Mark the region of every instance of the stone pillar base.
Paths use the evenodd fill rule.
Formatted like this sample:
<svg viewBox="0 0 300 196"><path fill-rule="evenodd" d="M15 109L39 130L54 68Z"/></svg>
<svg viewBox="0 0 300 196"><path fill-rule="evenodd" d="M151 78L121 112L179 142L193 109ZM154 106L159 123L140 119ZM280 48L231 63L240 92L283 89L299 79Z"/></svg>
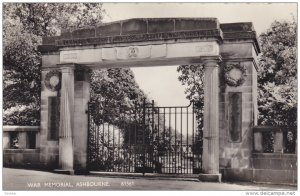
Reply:
<svg viewBox="0 0 300 196"><path fill-rule="evenodd" d="M54 172L55 173L61 174L74 175L74 170L67 170L59 169L55 169Z"/></svg>
<svg viewBox="0 0 300 196"><path fill-rule="evenodd" d="M88 175L91 173L87 170L81 169L75 169L74 171L75 175Z"/></svg>
<svg viewBox="0 0 300 196"><path fill-rule="evenodd" d="M59 169L65 171L73 171L73 142L71 137L67 137L69 138L60 138L59 141Z"/></svg>
<svg viewBox="0 0 300 196"><path fill-rule="evenodd" d="M200 174L199 176L199 180L205 182L221 182L222 175L220 174Z"/></svg>

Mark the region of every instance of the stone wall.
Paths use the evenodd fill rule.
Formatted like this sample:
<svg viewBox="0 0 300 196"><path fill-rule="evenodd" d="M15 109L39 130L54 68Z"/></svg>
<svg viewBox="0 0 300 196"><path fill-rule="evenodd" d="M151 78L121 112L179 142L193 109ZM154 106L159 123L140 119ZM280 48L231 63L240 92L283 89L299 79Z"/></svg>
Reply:
<svg viewBox="0 0 300 196"><path fill-rule="evenodd" d="M265 183L282 184L292 184L296 185L297 183L297 155L295 154L290 154L270 153L254 153L252 157L253 171L253 182Z"/></svg>
<svg viewBox="0 0 300 196"><path fill-rule="evenodd" d="M3 166L6 167L32 168L38 169L43 167L40 161L40 154L39 145L40 147L39 134L40 128L37 126L3 126ZM19 138L17 144L12 144L15 137Z"/></svg>
<svg viewBox="0 0 300 196"><path fill-rule="evenodd" d="M240 157L240 159L247 159L248 166L243 168L242 164L239 168L221 168L222 173L224 178L223 179L227 181L246 181L260 183L282 184L295 185L297 184L297 143L296 138L288 142L286 138L287 133L290 132L294 133L294 130L290 130L286 128L263 126L257 126L252 128L252 132L253 136L252 142L253 148L249 154L246 154L249 156ZM266 137L265 133L273 133L273 139L269 135ZM236 149L236 153L243 150ZM225 152L226 155L226 149Z"/></svg>
<svg viewBox="0 0 300 196"><path fill-rule="evenodd" d="M49 137L50 116L49 115L50 105L49 98L51 97L59 99L59 95L57 91L52 91L45 87L45 80L46 74L50 71L52 71L47 67L57 66L55 65L59 63L59 54L54 53L51 53L43 55L42 62L43 66L42 71L41 97L41 120L40 129L41 127L40 136L40 160L42 164L46 167L52 168L56 168L58 165L58 156L59 152L58 145L58 138L53 138ZM59 110L59 108L55 109Z"/></svg>
<svg viewBox="0 0 300 196"><path fill-rule="evenodd" d="M3 152L3 166L6 167L25 168L29 168L40 169L44 168L40 161L40 154L39 149L4 149Z"/></svg>
<svg viewBox="0 0 300 196"><path fill-rule="evenodd" d="M220 160L220 171L222 174L222 179L225 180L251 181L251 171L252 138L252 128L257 122L257 102L256 98L257 92L257 74L255 58L256 58L257 54L252 44L243 40L229 42L229 41L221 45L221 52L223 59L222 67L232 64L238 64L246 68L246 72L245 81L239 86L231 86L227 84L224 77L225 74L224 69L221 73L220 92L220 106L219 104L220 111L219 115L220 133L220 152L219 156ZM237 138L233 139L231 135L232 127L230 127L230 121L231 115L236 115L237 112L241 113L238 120L240 123L236 129ZM230 101L230 97L235 94L240 97L239 103L237 103ZM230 108L239 109L239 111L231 111L233 110Z"/></svg>
<svg viewBox="0 0 300 196"><path fill-rule="evenodd" d="M5 166L24 167L31 165L32 167L39 168L52 169L57 168L58 164L58 156L59 152L58 145L58 137L53 137L50 132L51 120L51 110L55 110L59 112L59 105L55 108L51 108L51 98L54 98L58 101L60 97L58 91L52 91L48 89L45 85L45 78L47 73L55 69L56 64L59 64L59 53L52 52L44 54L42 58L42 70L41 93L41 121L40 125L39 130L36 135L37 144L36 145L36 149L28 149L24 150L18 149L9 149L8 145L9 137L8 132L4 132L3 137L3 144L5 144L4 149L4 160ZM57 124L55 132L58 133L59 129L59 124ZM56 122L59 121L59 116L56 117ZM30 164L30 158L28 160L27 157L31 157L32 159ZM11 126L9 129L11 130ZM21 136L22 139L22 133Z"/></svg>
<svg viewBox="0 0 300 196"><path fill-rule="evenodd" d="M88 134L88 129L87 131L88 123L88 113L87 115L88 107L88 103L90 99L90 95L89 70L82 70L78 69L80 70L75 70L75 80L74 111L74 128L73 132L74 136L74 143L77 143L74 146L74 168L75 172L80 173L85 173L86 171L87 156L88 140L87 142Z"/></svg>
<svg viewBox="0 0 300 196"><path fill-rule="evenodd" d="M254 137L253 144L252 164L253 172L252 180L255 182L265 183L288 184L297 184L297 139L296 128L280 127L262 126L254 127L253 132Z"/></svg>

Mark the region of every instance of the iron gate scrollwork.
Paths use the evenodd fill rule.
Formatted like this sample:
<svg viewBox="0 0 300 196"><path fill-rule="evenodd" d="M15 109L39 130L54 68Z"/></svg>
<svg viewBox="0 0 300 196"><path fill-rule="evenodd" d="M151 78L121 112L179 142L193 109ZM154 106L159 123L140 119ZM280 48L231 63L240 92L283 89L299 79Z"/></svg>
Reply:
<svg viewBox="0 0 300 196"><path fill-rule="evenodd" d="M202 131L199 127L196 118L198 110L192 102L188 106L162 107L155 106L153 100L151 104L144 102L143 106L131 108L113 107L98 103L89 103L89 107L88 116L89 120L88 137L88 169L96 171L119 172L158 173L185 174L200 173L202 166Z"/></svg>

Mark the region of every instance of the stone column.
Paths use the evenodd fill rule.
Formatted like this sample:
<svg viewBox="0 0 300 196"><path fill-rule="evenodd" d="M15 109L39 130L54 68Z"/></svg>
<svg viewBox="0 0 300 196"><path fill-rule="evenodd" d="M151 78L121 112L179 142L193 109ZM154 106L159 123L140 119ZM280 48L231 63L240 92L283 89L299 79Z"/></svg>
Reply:
<svg viewBox="0 0 300 196"><path fill-rule="evenodd" d="M284 152L283 139L283 133L281 129L280 129L275 132L274 145L274 153L282 153Z"/></svg>
<svg viewBox="0 0 300 196"><path fill-rule="evenodd" d="M3 130L3 141L2 139L3 143L3 151L5 149L9 149L10 147L10 136L9 132L4 132Z"/></svg>
<svg viewBox="0 0 300 196"><path fill-rule="evenodd" d="M200 180L207 181L221 181L221 175L219 172L219 67L218 63L220 59L218 56L214 58L208 58L204 60L205 69L204 78L204 120L203 141L202 170L203 174L200 175Z"/></svg>
<svg viewBox="0 0 300 196"><path fill-rule="evenodd" d="M59 170L66 173L72 174L74 173L73 168L73 137L72 139L73 131L73 118L74 96L74 65L62 65L61 70L62 75L61 88L61 93L60 116L60 121L59 144Z"/></svg>
<svg viewBox="0 0 300 196"><path fill-rule="evenodd" d="M26 139L27 133L28 132L23 131L21 132L18 133L19 142L18 140L19 145L19 149L26 149L27 145L26 146L27 140L26 142L27 137Z"/></svg>
<svg viewBox="0 0 300 196"><path fill-rule="evenodd" d="M253 151L256 152L261 152L262 154L263 150L263 143L262 132L258 131L256 132L254 132L254 147Z"/></svg>

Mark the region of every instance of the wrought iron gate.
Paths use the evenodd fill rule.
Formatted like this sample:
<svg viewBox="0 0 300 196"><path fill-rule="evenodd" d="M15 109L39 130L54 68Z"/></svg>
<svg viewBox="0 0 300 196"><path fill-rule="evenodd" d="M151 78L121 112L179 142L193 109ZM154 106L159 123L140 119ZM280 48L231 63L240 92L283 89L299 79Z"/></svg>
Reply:
<svg viewBox="0 0 300 196"><path fill-rule="evenodd" d="M165 107L159 107L155 106L153 100L152 103L144 103L142 107L127 108L117 107L119 108L93 103L89 103L88 156L88 169L93 170L115 172L162 173L188 174L201 172L202 164L202 132L198 125L196 118L197 113L197 109L193 103L187 106Z"/></svg>

